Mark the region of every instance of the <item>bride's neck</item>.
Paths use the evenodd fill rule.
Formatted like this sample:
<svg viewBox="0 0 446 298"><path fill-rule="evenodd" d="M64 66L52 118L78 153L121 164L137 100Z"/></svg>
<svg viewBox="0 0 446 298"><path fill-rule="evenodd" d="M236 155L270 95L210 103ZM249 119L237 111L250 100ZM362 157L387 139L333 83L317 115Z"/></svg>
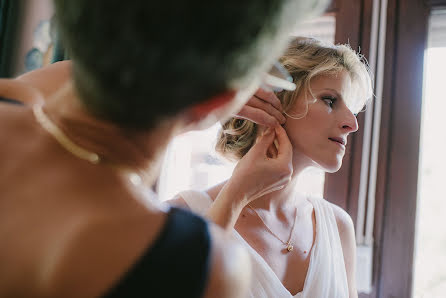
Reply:
<svg viewBox="0 0 446 298"><path fill-rule="evenodd" d="M276 191L272 192L261 197L250 203L252 207L264 209L268 211L276 212L280 210L293 210L294 206L298 206L302 203L306 202L307 197L299 192L297 185L298 180L300 175L303 170L296 173L296 169L291 180L283 189Z"/></svg>

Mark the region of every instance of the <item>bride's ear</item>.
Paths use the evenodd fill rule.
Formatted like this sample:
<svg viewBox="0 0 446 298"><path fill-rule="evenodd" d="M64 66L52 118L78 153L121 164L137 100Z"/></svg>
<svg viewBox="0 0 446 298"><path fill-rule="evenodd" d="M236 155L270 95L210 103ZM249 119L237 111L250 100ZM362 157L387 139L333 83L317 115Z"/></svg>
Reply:
<svg viewBox="0 0 446 298"><path fill-rule="evenodd" d="M219 94L203 102L194 105L186 110L185 113L186 118L188 119L189 125L193 125L200 126L200 122L212 115L215 121L227 116L228 108L232 105L236 95L236 91L230 90Z"/></svg>

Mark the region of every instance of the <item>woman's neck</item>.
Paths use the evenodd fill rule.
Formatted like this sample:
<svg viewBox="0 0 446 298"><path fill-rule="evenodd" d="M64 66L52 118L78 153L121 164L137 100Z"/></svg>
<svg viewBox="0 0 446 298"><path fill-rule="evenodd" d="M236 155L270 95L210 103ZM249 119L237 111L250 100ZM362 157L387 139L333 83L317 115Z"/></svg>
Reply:
<svg viewBox="0 0 446 298"><path fill-rule="evenodd" d="M289 183L282 189L272 192L261 197L250 203L252 207L264 209L268 211L276 212L280 210L291 210L290 207L298 206L303 203L307 202L307 197L300 192L297 186L299 178L302 173L308 166L300 166L302 167L295 166L294 168L293 175Z"/></svg>
<svg viewBox="0 0 446 298"><path fill-rule="evenodd" d="M55 123L72 142L86 150L97 153L105 163L113 165L113 167L121 168L127 171L132 171L139 172L144 174L144 181L146 185L151 185L155 182L159 169L160 162L168 142L176 131L174 121L170 123L165 122L153 129L145 131L135 131L123 128L111 122L96 118L87 111L81 103L75 91L72 83L70 82L63 87L51 98L45 103L44 110L50 120Z"/></svg>

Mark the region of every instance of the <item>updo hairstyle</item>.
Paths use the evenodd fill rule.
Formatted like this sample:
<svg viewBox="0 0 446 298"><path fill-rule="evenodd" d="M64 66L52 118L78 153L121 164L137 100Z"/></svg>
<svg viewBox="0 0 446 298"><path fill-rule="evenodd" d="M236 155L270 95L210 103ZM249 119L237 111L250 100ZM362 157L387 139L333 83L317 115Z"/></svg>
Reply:
<svg viewBox="0 0 446 298"><path fill-rule="evenodd" d="M362 110L373 94L371 76L367 63L362 55L356 52L348 45L338 45L328 44L313 38L297 37L290 44L287 50L280 59L280 63L285 67L292 77L296 87L296 91L283 91L275 94L281 102L285 114L292 118L299 119L306 117L309 104L314 103L316 99L312 96L303 104L305 110L297 114L291 114L290 109L294 107L301 93L312 94L310 87L311 80L320 75L335 75L346 69L352 81L352 89L349 97L344 99L351 112L356 114ZM217 140L216 151L231 160L239 160L246 154L253 145L257 136L258 125L248 120L231 118L223 125Z"/></svg>

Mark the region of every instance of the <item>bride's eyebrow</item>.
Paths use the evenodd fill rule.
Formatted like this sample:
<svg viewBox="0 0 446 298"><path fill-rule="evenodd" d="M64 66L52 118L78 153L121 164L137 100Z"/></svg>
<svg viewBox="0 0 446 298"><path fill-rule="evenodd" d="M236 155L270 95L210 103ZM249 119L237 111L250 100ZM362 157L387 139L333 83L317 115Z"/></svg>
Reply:
<svg viewBox="0 0 446 298"><path fill-rule="evenodd" d="M334 93L336 97L337 98L343 100L344 100L343 96L336 90L331 88L323 88L319 90L316 90L316 92L330 91Z"/></svg>

